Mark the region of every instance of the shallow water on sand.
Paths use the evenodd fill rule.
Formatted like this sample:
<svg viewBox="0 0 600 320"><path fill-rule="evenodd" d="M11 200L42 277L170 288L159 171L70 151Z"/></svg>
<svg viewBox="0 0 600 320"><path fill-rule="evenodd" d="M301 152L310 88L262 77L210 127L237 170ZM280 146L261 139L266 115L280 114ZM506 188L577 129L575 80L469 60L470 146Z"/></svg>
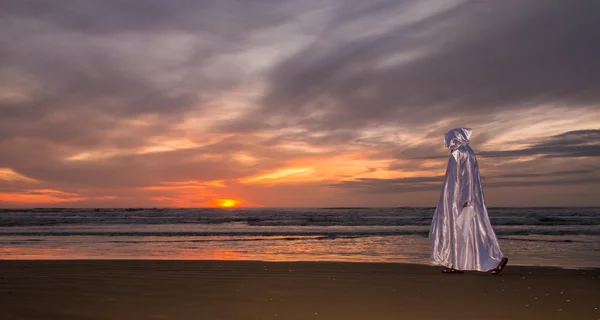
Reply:
<svg viewBox="0 0 600 320"><path fill-rule="evenodd" d="M0 211L0 259L155 259L224 260L397 262L427 264L431 244L427 236L434 208L339 208L335 209L49 209L15 210L4 209ZM505 255L511 259L510 264L550 266L573 268L600 267L600 208L493 208L488 211Z"/></svg>

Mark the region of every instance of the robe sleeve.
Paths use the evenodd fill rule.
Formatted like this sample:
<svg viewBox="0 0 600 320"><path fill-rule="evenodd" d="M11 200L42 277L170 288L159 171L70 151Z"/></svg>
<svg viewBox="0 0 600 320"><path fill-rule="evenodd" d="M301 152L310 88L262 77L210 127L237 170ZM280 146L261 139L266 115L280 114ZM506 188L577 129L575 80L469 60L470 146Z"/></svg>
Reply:
<svg viewBox="0 0 600 320"><path fill-rule="evenodd" d="M460 211L465 203L472 204L473 194L473 183L474 173L472 165L471 156L468 152L462 152L459 158L458 166L459 170L458 175L458 185L459 187L457 197L458 201L457 205Z"/></svg>

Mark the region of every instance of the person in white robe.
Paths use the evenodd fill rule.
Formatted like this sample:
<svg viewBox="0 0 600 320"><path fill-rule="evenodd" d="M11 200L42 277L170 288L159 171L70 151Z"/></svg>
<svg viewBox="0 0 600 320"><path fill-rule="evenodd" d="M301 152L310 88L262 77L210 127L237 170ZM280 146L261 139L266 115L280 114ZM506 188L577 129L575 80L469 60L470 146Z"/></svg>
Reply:
<svg viewBox="0 0 600 320"><path fill-rule="evenodd" d="M478 163L474 153L469 145L472 129L468 128L456 128L444 133L445 146L450 149L451 155L449 160L440 198L432 220L429 236L432 241L431 264L445 266L444 273L462 273L466 270L484 271L496 274L502 271L508 260L502 253L495 233L491 225L485 203L478 167Z"/></svg>

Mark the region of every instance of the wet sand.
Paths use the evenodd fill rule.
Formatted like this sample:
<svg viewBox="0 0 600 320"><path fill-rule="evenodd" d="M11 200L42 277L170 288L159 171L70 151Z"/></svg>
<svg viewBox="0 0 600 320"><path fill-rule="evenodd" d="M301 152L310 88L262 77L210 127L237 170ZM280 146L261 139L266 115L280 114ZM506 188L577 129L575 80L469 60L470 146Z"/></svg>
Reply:
<svg viewBox="0 0 600 320"><path fill-rule="evenodd" d="M0 261L0 319L278 319L563 319L600 319L600 270L568 270L547 268L508 266L500 276L478 273L442 274L439 267L415 265L367 263L284 262L276 263L241 261L118 261L103 260L85 261Z"/></svg>

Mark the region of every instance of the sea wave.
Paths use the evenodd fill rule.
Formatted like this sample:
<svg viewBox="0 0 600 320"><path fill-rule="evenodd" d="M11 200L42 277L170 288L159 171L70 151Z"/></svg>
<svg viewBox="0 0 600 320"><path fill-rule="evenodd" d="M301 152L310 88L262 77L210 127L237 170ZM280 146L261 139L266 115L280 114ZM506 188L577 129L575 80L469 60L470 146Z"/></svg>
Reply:
<svg viewBox="0 0 600 320"><path fill-rule="evenodd" d="M210 226L243 225L249 227L401 227L422 227L429 226L435 208L357 208L283 209L185 209L161 208L155 209L126 208L116 209L0 209L0 228L8 232L11 228L32 227L52 227L104 225L145 225L149 226L168 225L199 225ZM600 226L600 208L490 208L489 213L492 224L496 227L519 226L528 226L532 229L545 226L590 226Z"/></svg>
<svg viewBox="0 0 600 320"><path fill-rule="evenodd" d="M305 231L301 230L263 231L255 231L251 230L245 231L156 231L53 231L49 230L27 231L6 231L0 232L0 236L41 236L39 237L52 236L60 237L69 236L91 236L114 237L200 237L223 236L232 237L251 236L272 237L277 236L281 237L310 236L321 237L324 239L332 239L346 237L394 236L407 235L413 235L428 236L428 230L401 230L362 230L358 231L346 230L338 230L334 231L318 230ZM555 236L576 235L600 235L600 228L547 229L532 228L512 229L497 228L495 231L498 236L531 235L551 235Z"/></svg>

